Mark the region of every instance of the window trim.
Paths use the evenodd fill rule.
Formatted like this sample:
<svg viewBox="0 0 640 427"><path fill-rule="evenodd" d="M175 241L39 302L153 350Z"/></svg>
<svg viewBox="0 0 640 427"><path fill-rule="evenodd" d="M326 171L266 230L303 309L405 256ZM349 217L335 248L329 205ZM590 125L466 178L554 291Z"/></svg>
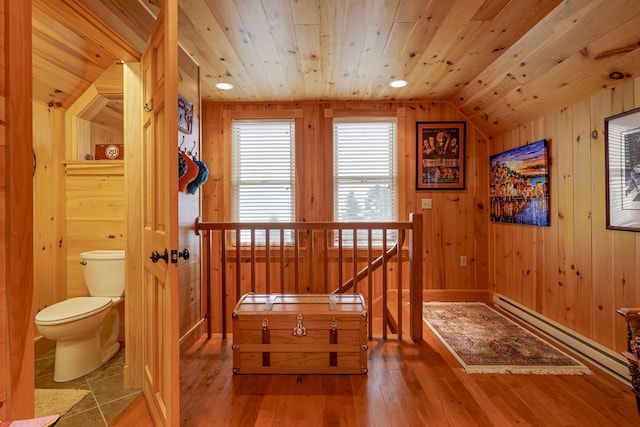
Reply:
<svg viewBox="0 0 640 427"><path fill-rule="evenodd" d="M322 127L325 135L332 135L333 117L396 117L398 128L397 136L398 182L399 186L397 195L398 219L408 217L407 205L412 203L407 197L407 191L400 185L407 181L407 175L412 169L407 167L405 160L407 149L407 138L415 137L410 128L407 128L407 117L410 111L405 107L401 107L389 109L378 109L366 108L362 109L324 108L319 104L319 115L307 119L315 122L317 117L318 126ZM301 151L300 145L306 134L303 108L264 110L233 110L241 107L229 106L222 109L222 129L214 129L210 132L221 134L224 143L216 147L224 161L224 171L223 176L230 178L231 164L231 119L255 119L294 118L296 137L296 176L301 177L300 169L303 165L298 154L307 151L304 147ZM209 201L211 210L219 213L216 217L218 221L231 222L231 211L225 207L231 206L231 191L223 189L220 196ZM296 178L296 221L309 217L321 221L331 221L329 216L308 215L303 211L308 208L304 201L304 190ZM333 198L332 194L324 199L327 215L333 215ZM324 155L331 156L333 148L331 141L320 141L323 145ZM326 187L332 185L332 173L327 173L319 185ZM415 141L410 141L411 147ZM205 108L204 115L208 114ZM204 120L205 126L208 121Z"/></svg>
<svg viewBox="0 0 640 427"><path fill-rule="evenodd" d="M239 120L256 120L293 119L295 128L294 149L297 160L298 156L300 143L303 133L303 109L298 108L296 109L285 109L261 111L253 110L228 110L226 109L222 111L224 135L223 158L225 159L226 177L231 180L231 174L233 158L232 153L232 122L234 119ZM233 205L233 192L230 188L229 191L224 191L218 206L223 213L221 221L232 222L232 210L224 208ZM294 221L300 217L299 189L299 161L296 160L294 167L296 178L294 181L296 197L294 211Z"/></svg>
<svg viewBox="0 0 640 427"><path fill-rule="evenodd" d="M401 189L400 183L406 182L406 178L407 164L403 166L402 162L406 154L406 137L412 135L406 131L407 107L400 107L392 109L376 109L366 108L362 109L326 108L322 111L325 123L325 135L333 135L333 119L346 117L351 118L369 118L373 117L388 118L396 118L397 124L397 168L398 190L396 201L397 205L397 219L404 218L408 216L406 207L407 203L406 191ZM334 209L334 198L332 193L328 201L331 205L331 215L333 215ZM333 137L331 137L331 143L327 142L328 148L332 154L333 150ZM331 172L330 184L333 188L333 175Z"/></svg>
<svg viewBox="0 0 640 427"><path fill-rule="evenodd" d="M400 140L400 131L401 121L398 114L383 114L379 111L371 111L364 115L359 111L345 111L340 114L335 115L330 111L325 110L325 116L331 115L331 131L332 169L332 215L333 221L336 221L336 191L337 187L336 178L336 151L335 128L335 123L386 123L393 122L395 139L392 143L394 144L394 150L392 162L394 163L391 168L391 175L385 178L385 182L389 182L389 177L394 188L393 198L395 202L394 206L392 207L394 218L390 218L386 221L392 222L399 221L400 215ZM376 239L375 235L372 239L374 249L383 246L383 238ZM334 233L333 245L337 245L337 233ZM361 239L358 237L355 243L356 247L360 245ZM391 241L395 240L396 236L392 234L387 236L392 239ZM348 242L347 244L350 248L353 244Z"/></svg>

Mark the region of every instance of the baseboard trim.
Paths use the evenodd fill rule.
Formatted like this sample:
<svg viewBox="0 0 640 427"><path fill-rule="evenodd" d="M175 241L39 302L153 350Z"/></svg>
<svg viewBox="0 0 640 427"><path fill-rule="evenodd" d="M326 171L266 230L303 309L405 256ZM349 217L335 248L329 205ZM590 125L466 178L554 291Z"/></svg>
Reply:
<svg viewBox="0 0 640 427"><path fill-rule="evenodd" d="M586 359L600 369L613 377L630 386L630 381L627 361L619 354L536 312L527 307L499 294L493 294L493 304L498 308L510 314L565 348L574 352Z"/></svg>
<svg viewBox="0 0 640 427"><path fill-rule="evenodd" d="M55 349L56 342L43 337L40 335L34 338L34 358L37 359L44 356L47 353Z"/></svg>
<svg viewBox="0 0 640 427"><path fill-rule="evenodd" d="M180 352L181 354L190 348L206 331L206 318L202 318L197 322L187 331L182 335L179 339Z"/></svg>

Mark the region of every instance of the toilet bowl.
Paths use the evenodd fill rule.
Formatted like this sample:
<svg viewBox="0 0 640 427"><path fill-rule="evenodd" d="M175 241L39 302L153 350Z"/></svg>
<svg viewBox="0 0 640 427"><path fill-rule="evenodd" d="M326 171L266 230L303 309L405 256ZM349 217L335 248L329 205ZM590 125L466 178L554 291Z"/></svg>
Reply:
<svg viewBox="0 0 640 427"><path fill-rule="evenodd" d="M35 321L38 331L46 338L56 341L56 348L54 374L54 382L65 382L78 378L100 367L114 356L121 346L118 340L120 325L119 313L114 306L121 302L124 291L124 251L112 251L99 250L80 253L84 277L91 296L71 298L49 306L37 313Z"/></svg>

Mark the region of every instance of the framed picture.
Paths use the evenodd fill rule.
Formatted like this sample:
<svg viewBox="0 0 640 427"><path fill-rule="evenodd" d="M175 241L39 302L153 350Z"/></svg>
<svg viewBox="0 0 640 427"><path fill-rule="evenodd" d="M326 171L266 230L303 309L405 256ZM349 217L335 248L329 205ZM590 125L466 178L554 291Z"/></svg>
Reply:
<svg viewBox="0 0 640 427"><path fill-rule="evenodd" d="M605 165L606 187L607 228L612 229L634 231L640 231L640 109L634 109L605 119Z"/></svg>
<svg viewBox="0 0 640 427"><path fill-rule="evenodd" d="M549 226L550 219L549 200L549 180L548 153L546 140L541 140L530 144L490 156L490 182L489 186L490 202L490 221L497 222L523 224L538 226Z"/></svg>
<svg viewBox="0 0 640 427"><path fill-rule="evenodd" d="M193 111L193 107L192 103L182 96L178 94L178 126L179 130L185 133L190 134L192 133Z"/></svg>
<svg viewBox="0 0 640 427"><path fill-rule="evenodd" d="M416 122L416 186L417 190L448 189L465 189L465 152L466 122Z"/></svg>

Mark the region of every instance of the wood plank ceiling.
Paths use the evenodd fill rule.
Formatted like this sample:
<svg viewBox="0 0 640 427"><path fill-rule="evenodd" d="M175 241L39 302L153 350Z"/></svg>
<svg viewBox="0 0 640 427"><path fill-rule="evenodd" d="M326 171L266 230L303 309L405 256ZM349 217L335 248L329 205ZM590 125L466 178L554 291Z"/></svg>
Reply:
<svg viewBox="0 0 640 427"><path fill-rule="evenodd" d="M490 137L613 83L609 73L619 71L625 79L640 73L640 0L219 0L180 0L180 44L201 68L203 102L247 102L337 100L367 101L416 100L449 100ZM58 103L64 109L112 62L134 60L143 47L161 0L34 0L34 96L38 101ZM409 81L405 88L391 88L388 83L396 78ZM234 88L225 92L215 87L218 82L232 83Z"/></svg>

